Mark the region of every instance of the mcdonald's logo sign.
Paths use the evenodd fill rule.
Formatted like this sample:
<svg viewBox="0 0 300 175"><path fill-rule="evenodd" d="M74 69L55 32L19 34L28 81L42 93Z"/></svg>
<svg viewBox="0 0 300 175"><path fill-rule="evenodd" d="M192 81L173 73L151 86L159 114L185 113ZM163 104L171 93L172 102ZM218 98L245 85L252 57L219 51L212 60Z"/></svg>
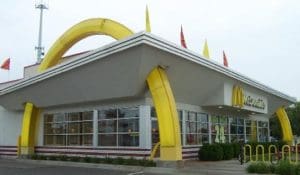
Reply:
<svg viewBox="0 0 300 175"><path fill-rule="evenodd" d="M241 87L237 85L236 84L233 88L232 95L232 104L233 106L242 108L244 105L244 92L242 88L243 87Z"/></svg>

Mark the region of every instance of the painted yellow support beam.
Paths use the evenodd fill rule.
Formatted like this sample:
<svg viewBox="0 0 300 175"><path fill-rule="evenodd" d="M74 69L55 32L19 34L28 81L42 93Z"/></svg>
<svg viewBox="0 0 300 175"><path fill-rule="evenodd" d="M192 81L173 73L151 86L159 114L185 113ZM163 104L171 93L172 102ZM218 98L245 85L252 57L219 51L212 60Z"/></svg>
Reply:
<svg viewBox="0 0 300 175"><path fill-rule="evenodd" d="M290 122L287 114L284 108L285 107L281 107L277 109L276 114L278 118L282 129L283 141L289 142L288 143L288 144L292 144L293 139L293 135Z"/></svg>
<svg viewBox="0 0 300 175"><path fill-rule="evenodd" d="M147 78L147 82L151 93L153 101L156 111L158 120L160 141L161 146L160 149L160 160L167 160L171 161L182 160L182 149L181 144L180 129L178 115L175 100L167 76L163 68L159 67L155 67L150 73Z"/></svg>
<svg viewBox="0 0 300 175"><path fill-rule="evenodd" d="M65 53L68 50L76 43L81 40L89 36L94 35L107 35L117 40L122 39L129 36L134 33L129 29L123 25L115 21L109 19L101 18L95 18L91 19L85 20L75 25L68 30L61 36L56 41L49 50L46 55L39 67L38 70L40 72L44 71L49 68L56 65Z"/></svg>
<svg viewBox="0 0 300 175"><path fill-rule="evenodd" d="M157 142L153 148L151 152L151 154L149 158L149 160L153 160L156 153L160 145L160 142Z"/></svg>
<svg viewBox="0 0 300 175"><path fill-rule="evenodd" d="M20 154L23 155L29 155L34 153L35 140L36 136L36 124L38 119L39 113L39 109L35 107L32 103L27 102L25 105L25 107L22 124L21 142L20 147L21 145Z"/></svg>

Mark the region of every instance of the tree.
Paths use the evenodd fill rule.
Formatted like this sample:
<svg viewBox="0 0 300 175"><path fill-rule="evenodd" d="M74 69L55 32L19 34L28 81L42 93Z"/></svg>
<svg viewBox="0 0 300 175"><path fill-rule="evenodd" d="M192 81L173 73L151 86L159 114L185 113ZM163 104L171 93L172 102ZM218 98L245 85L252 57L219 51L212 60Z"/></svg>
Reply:
<svg viewBox="0 0 300 175"><path fill-rule="evenodd" d="M296 104L289 107L286 110L288 116L291 124L293 134L296 135L300 136L300 102L297 102ZM270 135L276 138L281 139L282 139L282 133L280 124L278 119L276 115L276 114L271 118L270 119Z"/></svg>
<svg viewBox="0 0 300 175"><path fill-rule="evenodd" d="M286 111L290 121L292 128L293 134L296 135L300 136L300 102L297 102L296 104L291 107L287 108L287 110Z"/></svg>

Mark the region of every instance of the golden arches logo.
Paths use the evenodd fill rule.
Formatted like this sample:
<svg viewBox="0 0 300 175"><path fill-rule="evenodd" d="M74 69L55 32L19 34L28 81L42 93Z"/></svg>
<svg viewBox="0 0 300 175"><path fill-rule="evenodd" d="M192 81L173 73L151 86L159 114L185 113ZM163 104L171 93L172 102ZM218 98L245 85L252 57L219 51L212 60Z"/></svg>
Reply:
<svg viewBox="0 0 300 175"><path fill-rule="evenodd" d="M238 107L242 108L244 105L244 93L242 87L241 87L237 85L236 84L233 88L232 95L232 105Z"/></svg>

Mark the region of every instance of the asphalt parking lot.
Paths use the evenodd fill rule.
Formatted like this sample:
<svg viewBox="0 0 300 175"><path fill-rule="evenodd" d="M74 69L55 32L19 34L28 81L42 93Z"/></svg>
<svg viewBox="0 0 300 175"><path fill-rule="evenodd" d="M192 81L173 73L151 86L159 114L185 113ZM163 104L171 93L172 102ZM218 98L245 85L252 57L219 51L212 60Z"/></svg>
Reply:
<svg viewBox="0 0 300 175"><path fill-rule="evenodd" d="M122 165L95 164L89 163L77 163L71 162L53 161L18 159L10 159L0 158L0 175L66 175L70 174L75 175L240 175L247 174L245 170L246 165L241 165L237 160L221 161L215 162L195 161L186 161L184 168L175 168L153 167L128 166Z"/></svg>
<svg viewBox="0 0 300 175"><path fill-rule="evenodd" d="M0 159L0 175L65 175L69 174L76 175L135 175L142 174L153 175L150 173L143 173L142 171L132 170L133 171L127 170L120 170L104 169L97 167L98 168L84 167L65 166L61 165L59 166L55 165L51 165L43 164L32 162L20 161L13 159Z"/></svg>

